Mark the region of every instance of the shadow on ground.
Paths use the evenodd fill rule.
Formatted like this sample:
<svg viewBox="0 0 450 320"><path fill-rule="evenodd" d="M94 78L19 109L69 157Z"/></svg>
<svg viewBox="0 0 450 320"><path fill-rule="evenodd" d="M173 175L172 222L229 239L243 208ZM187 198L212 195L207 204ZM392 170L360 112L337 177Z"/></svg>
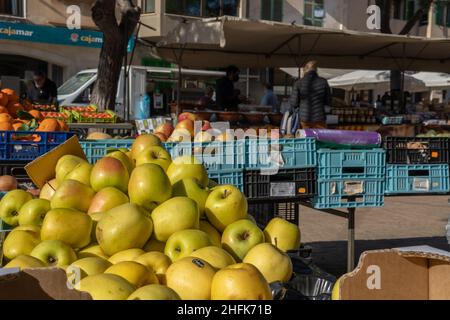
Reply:
<svg viewBox="0 0 450 320"><path fill-rule="evenodd" d="M347 265L347 242L343 241L331 241L327 242L314 242L306 244L312 248L313 252L313 261L318 267L329 273L338 277L346 273ZM419 238L397 239L375 240L356 240L356 263L357 265L361 254L366 251L404 247L426 245L434 247L446 251L450 251L450 246L446 237L433 237L429 238Z"/></svg>

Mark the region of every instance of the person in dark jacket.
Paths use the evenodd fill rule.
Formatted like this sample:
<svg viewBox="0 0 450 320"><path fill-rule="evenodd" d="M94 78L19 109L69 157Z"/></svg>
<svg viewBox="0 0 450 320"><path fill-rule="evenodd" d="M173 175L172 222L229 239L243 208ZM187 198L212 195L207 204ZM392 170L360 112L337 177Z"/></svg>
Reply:
<svg viewBox="0 0 450 320"><path fill-rule="evenodd" d="M27 93L27 97L32 101L42 103L48 103L52 104L57 102L57 85L47 77L44 73L40 71L35 71L33 77L33 82L31 83Z"/></svg>
<svg viewBox="0 0 450 320"><path fill-rule="evenodd" d="M230 110L237 109L242 100L240 96L240 92L234 88L234 83L239 81L240 74L240 70L235 66L229 66L226 70L226 76L218 80L216 84L216 104L219 110Z"/></svg>
<svg viewBox="0 0 450 320"><path fill-rule="evenodd" d="M331 106L331 91L327 80L318 76L317 70L317 61L311 61L306 64L305 69L305 74L303 78L297 81L294 85L293 92L290 101L292 109L299 113L302 129L323 129L327 127L326 120L325 106Z"/></svg>

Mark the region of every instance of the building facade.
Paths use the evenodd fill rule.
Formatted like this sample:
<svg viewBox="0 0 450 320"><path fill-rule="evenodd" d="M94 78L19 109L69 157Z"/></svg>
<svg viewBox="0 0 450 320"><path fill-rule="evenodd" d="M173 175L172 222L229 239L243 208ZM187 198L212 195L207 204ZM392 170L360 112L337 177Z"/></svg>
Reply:
<svg viewBox="0 0 450 320"><path fill-rule="evenodd" d="M77 4L81 10L81 30L71 30L67 28L67 20L71 13L66 11L69 5L67 1L42 0L0 0L0 75L5 83L5 78L19 78L27 81L35 70L43 71L59 85L78 71L88 68L96 68L98 64L98 59L102 41L101 34L95 30L95 26L90 17L92 1L84 1Z"/></svg>

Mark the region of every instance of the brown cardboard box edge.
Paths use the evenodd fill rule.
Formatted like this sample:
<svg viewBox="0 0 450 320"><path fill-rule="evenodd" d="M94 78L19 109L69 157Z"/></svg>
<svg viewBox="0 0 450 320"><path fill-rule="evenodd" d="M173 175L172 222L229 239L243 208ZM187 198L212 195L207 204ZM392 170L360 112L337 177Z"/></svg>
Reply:
<svg viewBox="0 0 450 320"><path fill-rule="evenodd" d="M69 288L67 284L67 277L64 270L57 268L47 268L45 269L29 269L0 276L0 300L92 300L92 298L88 293L82 292Z"/></svg>
<svg viewBox="0 0 450 320"><path fill-rule="evenodd" d="M361 255L359 263L357 267L354 271L343 276L340 281L339 292L342 300L443 300L450 299L450 256L427 252L411 251L403 251L395 249L388 250L378 250L365 252ZM378 284L376 277L380 278Z"/></svg>
<svg viewBox="0 0 450 320"><path fill-rule="evenodd" d="M72 155L77 156L87 161L87 158L80 144L77 136L73 136L65 142L49 152L29 163L25 168L26 172L33 182L37 187L42 188L46 183L54 178L56 174L55 170L58 160L65 155Z"/></svg>

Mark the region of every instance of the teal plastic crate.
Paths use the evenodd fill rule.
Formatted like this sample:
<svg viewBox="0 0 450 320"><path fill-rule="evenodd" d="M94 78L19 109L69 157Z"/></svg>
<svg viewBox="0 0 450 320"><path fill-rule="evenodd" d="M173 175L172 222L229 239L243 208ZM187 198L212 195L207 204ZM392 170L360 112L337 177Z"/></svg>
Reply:
<svg viewBox="0 0 450 320"><path fill-rule="evenodd" d="M302 138L300 139L281 139L277 140L263 139L248 139L246 145L246 162L245 169L250 170L263 169L275 167L286 169L317 167L317 153L316 140L312 138Z"/></svg>
<svg viewBox="0 0 450 320"><path fill-rule="evenodd" d="M384 194L384 179L360 179L362 180L349 179L351 180L344 179L340 180L318 180L318 193L314 200L314 207L317 209L331 209L350 208L373 207L380 207L384 206L385 197Z"/></svg>
<svg viewBox="0 0 450 320"><path fill-rule="evenodd" d="M243 169L245 164L245 140L236 140L223 142L218 141L201 143L167 143L164 145L174 159L181 156L194 156L205 166L208 171L231 170Z"/></svg>
<svg viewBox="0 0 450 320"><path fill-rule="evenodd" d="M219 171L210 171L209 174L210 179L217 182L220 185L232 185L236 187L243 192L244 192L244 171L242 170L223 170Z"/></svg>
<svg viewBox="0 0 450 320"><path fill-rule="evenodd" d="M94 164L108 153L109 150L125 148L130 149L134 141L135 140L102 140L100 141L81 141L80 143L87 157L88 161L92 164Z"/></svg>
<svg viewBox="0 0 450 320"><path fill-rule="evenodd" d="M397 194L445 194L450 192L449 171L449 164L437 164L435 165L387 165L386 186L386 194L394 195Z"/></svg>
<svg viewBox="0 0 450 320"><path fill-rule="evenodd" d="M386 170L386 154L385 150L377 148L378 149L366 150L338 150L324 149L318 150L318 179L385 179Z"/></svg>

